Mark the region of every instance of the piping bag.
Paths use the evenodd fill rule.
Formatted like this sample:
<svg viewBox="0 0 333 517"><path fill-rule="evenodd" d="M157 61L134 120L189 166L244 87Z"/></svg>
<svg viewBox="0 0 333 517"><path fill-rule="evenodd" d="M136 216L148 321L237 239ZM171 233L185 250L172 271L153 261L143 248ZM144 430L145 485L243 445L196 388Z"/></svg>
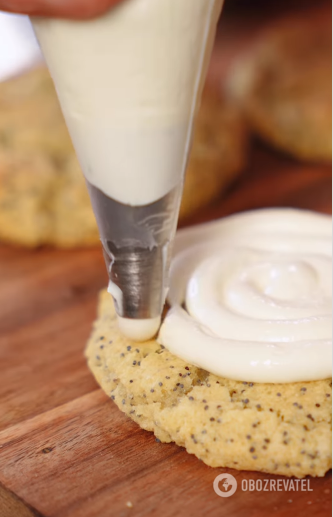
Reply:
<svg viewBox="0 0 333 517"><path fill-rule="evenodd" d="M223 0L126 0L101 17L90 21L72 21L56 19L32 18L34 29L55 85L68 128L86 180L98 226L109 278L109 291L113 297L117 314L121 320L153 320L157 323L151 334L156 333L167 294L169 269L173 242L176 230L186 168L190 151L193 127L200 100ZM143 133L151 136L143 141ZM132 131L126 133L127 123Z"/></svg>

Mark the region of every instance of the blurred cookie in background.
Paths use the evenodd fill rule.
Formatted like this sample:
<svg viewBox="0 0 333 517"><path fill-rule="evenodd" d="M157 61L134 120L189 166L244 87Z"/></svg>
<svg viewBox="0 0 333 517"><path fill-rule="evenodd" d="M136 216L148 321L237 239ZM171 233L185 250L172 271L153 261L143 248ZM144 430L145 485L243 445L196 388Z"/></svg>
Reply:
<svg viewBox="0 0 333 517"><path fill-rule="evenodd" d="M238 101L252 129L263 139L277 148L303 160L330 162L332 155L332 29L330 8L316 9L283 18L263 32L255 44L232 66L227 89Z"/></svg>
<svg viewBox="0 0 333 517"><path fill-rule="evenodd" d="M62 167L56 167L50 157L42 153L33 154L26 151L7 152L0 149L0 240L31 247L35 247L46 244L62 247L71 247L95 245L100 241L85 182L75 157L62 162Z"/></svg>
<svg viewBox="0 0 333 517"><path fill-rule="evenodd" d="M192 150L186 176L184 192L180 213L180 220L188 218L198 210L221 195L221 193L244 169L247 159L248 138L243 118L233 102L224 98L214 90L206 88L204 92L201 107L198 115L194 133Z"/></svg>
<svg viewBox="0 0 333 517"><path fill-rule="evenodd" d="M0 240L32 247L48 244L63 247L91 246L99 243L99 237L84 178L75 155L50 76L45 68L37 68L21 76L0 84ZM194 138L194 145L189 165L180 217L184 219L216 197L242 169L246 153L246 137L240 115L233 106L211 92L207 92L202 105Z"/></svg>
<svg viewBox="0 0 333 517"><path fill-rule="evenodd" d="M13 79L0 83L0 149L7 151L23 151L45 155L61 165L61 160L67 158L68 154L73 152L72 146L58 101L52 81L47 70L41 67L32 70Z"/></svg>
<svg viewBox="0 0 333 517"><path fill-rule="evenodd" d="M46 242L51 228L51 206L54 193L56 177L53 164L43 155L32 155L23 151L10 152L0 149L0 239L5 241L22 244L28 246L37 246L42 242Z"/></svg>
<svg viewBox="0 0 333 517"><path fill-rule="evenodd" d="M97 244L99 238L84 179L77 162L68 132L59 105L51 78L45 68L38 68L13 79L0 84L0 240L33 247L48 244L64 247L71 247Z"/></svg>

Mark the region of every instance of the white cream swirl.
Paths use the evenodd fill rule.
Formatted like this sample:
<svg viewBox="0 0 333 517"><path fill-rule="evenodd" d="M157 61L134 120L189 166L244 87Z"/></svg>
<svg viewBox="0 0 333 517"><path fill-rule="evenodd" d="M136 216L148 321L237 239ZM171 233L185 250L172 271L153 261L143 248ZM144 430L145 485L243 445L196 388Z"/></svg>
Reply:
<svg viewBox="0 0 333 517"><path fill-rule="evenodd" d="M306 211L287 209L269 209L235 215L215 222L180 231L176 239L168 299L171 307L160 330L159 341L173 353L190 363L221 376L244 381L278 383L317 380L329 377L331 373L331 340L332 332L331 319L332 275L331 259L332 241L331 217Z"/></svg>

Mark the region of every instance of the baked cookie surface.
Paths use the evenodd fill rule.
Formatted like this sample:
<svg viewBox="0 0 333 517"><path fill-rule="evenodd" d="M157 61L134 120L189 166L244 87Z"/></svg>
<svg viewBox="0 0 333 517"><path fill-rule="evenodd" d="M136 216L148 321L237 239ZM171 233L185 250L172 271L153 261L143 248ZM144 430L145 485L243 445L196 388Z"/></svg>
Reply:
<svg viewBox="0 0 333 517"><path fill-rule="evenodd" d="M212 467L228 467L240 470L253 470L298 477L313 476L323 476L331 466L331 380L326 380L306 383L272 384L247 383L218 377L187 363L171 354L155 340L144 343L131 342L119 333L113 303L109 294L105 291L100 294L98 317L86 349L88 364L98 383L119 408L144 429L154 432L157 438L165 443L173 441Z"/></svg>
<svg viewBox="0 0 333 517"><path fill-rule="evenodd" d="M243 119L238 109L233 102L226 101L215 92L206 90L203 95L202 104L199 111L194 132L192 149L186 175L183 197L180 212L180 220L188 218L199 209L203 207L218 197L223 191L242 171L246 163L248 138Z"/></svg>
<svg viewBox="0 0 333 517"><path fill-rule="evenodd" d="M58 102L52 81L46 69L38 68L12 80L0 84L0 239L32 247L47 244L63 247L70 247L99 244L99 236L86 187ZM187 175L180 217L185 218L217 196L242 169L246 153L246 137L239 113L235 108L219 98L208 96L203 103L194 137L194 144Z"/></svg>
<svg viewBox="0 0 333 517"><path fill-rule="evenodd" d="M85 182L75 155L58 102L51 78L45 68L37 68L21 76L0 84L0 240L32 247L47 244L65 247L92 245L100 241Z"/></svg>
<svg viewBox="0 0 333 517"><path fill-rule="evenodd" d="M61 169L56 168L49 157L42 153L33 155L26 151L5 152L0 149L0 240L31 247L47 244L62 247L70 247L95 245L99 240L96 224L85 183L75 158L73 160L63 161Z"/></svg>
<svg viewBox="0 0 333 517"><path fill-rule="evenodd" d="M330 162L332 155L332 77L331 73L332 53L332 39L331 14L328 9L313 10L304 15L280 20L260 36L256 44L233 66L227 88L236 98L242 107L252 129L264 140L299 159Z"/></svg>

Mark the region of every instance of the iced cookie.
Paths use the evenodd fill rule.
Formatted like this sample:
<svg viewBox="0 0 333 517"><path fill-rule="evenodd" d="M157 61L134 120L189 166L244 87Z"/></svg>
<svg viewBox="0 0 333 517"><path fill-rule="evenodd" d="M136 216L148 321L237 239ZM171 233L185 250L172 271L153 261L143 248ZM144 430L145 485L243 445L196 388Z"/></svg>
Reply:
<svg viewBox="0 0 333 517"><path fill-rule="evenodd" d="M47 71L40 68L0 85L0 239L32 247L45 244L67 247L99 244L99 238L84 179L77 161L59 106L52 82ZM235 108L222 100L208 94L205 98L200 113L194 140L194 147L189 165L180 217L184 219L216 197L242 169L246 153L246 138L243 125Z"/></svg>
<svg viewBox="0 0 333 517"><path fill-rule="evenodd" d="M109 294L104 291L100 297L98 318L86 350L88 364L98 383L119 408L144 429L154 432L157 438L163 442L176 442L210 466L228 467L241 470L254 470L289 476L323 476L331 466L331 380L325 380L302 383L276 384L263 384L234 381L213 375L177 357L169 352L155 340L139 344L126 339L119 333L113 303Z"/></svg>
<svg viewBox="0 0 333 517"><path fill-rule="evenodd" d="M325 9L310 12L305 15L284 19L265 31L254 46L234 66L231 72L228 88L236 98L242 107L250 125L261 138L281 150L301 159L308 160L330 162L332 153L331 113L332 109L332 83L331 79L332 43L331 12Z"/></svg>
<svg viewBox="0 0 333 517"><path fill-rule="evenodd" d="M171 267L168 299L169 307L156 340L138 344L123 337L119 332L112 301L106 292L101 294L98 319L86 350L89 366L98 382L119 408L162 441L174 441L210 465L296 476L323 476L331 464L331 380L332 335L331 312L331 246L332 238L331 217L313 212L287 209L268 209L238 214L213 222L181 230L176 237Z"/></svg>

